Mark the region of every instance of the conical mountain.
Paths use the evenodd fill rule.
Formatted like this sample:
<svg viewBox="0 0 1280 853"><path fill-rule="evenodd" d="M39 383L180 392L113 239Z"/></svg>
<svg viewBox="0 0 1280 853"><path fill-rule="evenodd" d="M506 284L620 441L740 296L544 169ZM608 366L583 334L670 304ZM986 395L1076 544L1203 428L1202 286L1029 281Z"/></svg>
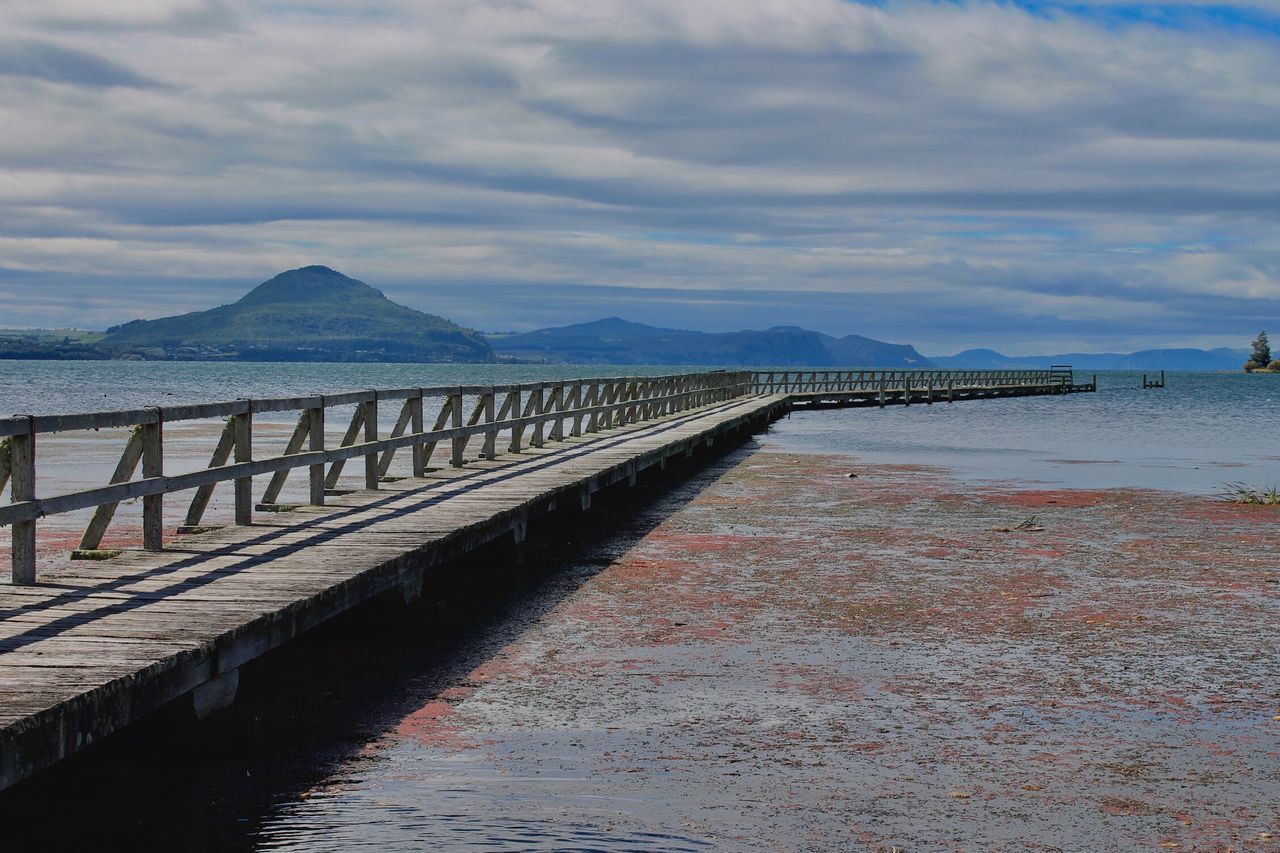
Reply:
<svg viewBox="0 0 1280 853"><path fill-rule="evenodd" d="M310 266L284 272L254 288L237 302L208 310L152 320L138 320L109 329L99 346L118 355L191 358L216 357L255 360L340 361L437 361L482 362L495 360L491 348L479 334L436 315L427 314L392 302L379 290L324 266Z"/></svg>

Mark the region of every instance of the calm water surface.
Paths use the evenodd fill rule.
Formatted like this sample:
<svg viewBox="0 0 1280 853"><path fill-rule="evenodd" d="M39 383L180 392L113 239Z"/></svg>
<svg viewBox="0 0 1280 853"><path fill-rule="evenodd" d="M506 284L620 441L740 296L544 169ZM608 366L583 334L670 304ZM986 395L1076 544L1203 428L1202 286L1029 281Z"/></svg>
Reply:
<svg viewBox="0 0 1280 853"><path fill-rule="evenodd" d="M871 462L916 463L950 468L968 480L1023 480L1090 488L1125 486L1168 489L1207 494L1221 491L1226 482L1244 482L1257 487L1280 484L1280 445L1268 429L1280 419L1280 376L1191 372L1168 373L1166 389L1141 389L1141 373L1111 372L1098 374L1098 393L857 410L828 410L798 414L774 427L774 441L784 449L856 455Z"/></svg>
<svg viewBox="0 0 1280 853"><path fill-rule="evenodd" d="M486 385L592 376L657 375L701 369L664 366L596 366L469 364L232 363L228 362L0 361L0 414L46 414L126 409L146 406L229 400L245 397L280 397L381 388L423 387L468 384Z"/></svg>
<svg viewBox="0 0 1280 853"><path fill-rule="evenodd" d="M1135 486L1210 493L1235 480L1263 487L1280 483L1280 446L1267 431L1280 419L1280 376L1189 372L1168 373L1166 389L1142 390L1140 372L1100 373L1098 393L957 404L799 413L774 428L775 439L789 449L857 455L870 461L932 464L953 468L968 479L1024 479L1086 487ZM393 387L517 382L605 375L670 373L693 368L628 366L225 363L175 362L56 362L0 361L0 414L74 412L203 401Z"/></svg>

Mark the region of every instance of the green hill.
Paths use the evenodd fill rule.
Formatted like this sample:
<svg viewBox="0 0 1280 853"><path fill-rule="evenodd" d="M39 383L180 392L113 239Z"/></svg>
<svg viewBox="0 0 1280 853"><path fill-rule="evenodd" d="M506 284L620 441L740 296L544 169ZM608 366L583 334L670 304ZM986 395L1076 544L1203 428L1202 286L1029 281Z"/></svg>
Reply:
<svg viewBox="0 0 1280 853"><path fill-rule="evenodd" d="M399 305L368 285L323 266L310 266L285 272L261 284L235 303L207 310L153 320L138 320L110 328L95 347L114 357L175 358L222 358L243 360L308 361L493 362L494 353L482 336L440 317Z"/></svg>
<svg viewBox="0 0 1280 853"><path fill-rule="evenodd" d="M519 334L489 336L490 343L501 356L536 362L592 364L646 364L791 367L853 366L860 367L931 367L931 363L908 345L890 344L854 335L836 338L794 326L779 326L768 329L718 333L660 328L613 318Z"/></svg>

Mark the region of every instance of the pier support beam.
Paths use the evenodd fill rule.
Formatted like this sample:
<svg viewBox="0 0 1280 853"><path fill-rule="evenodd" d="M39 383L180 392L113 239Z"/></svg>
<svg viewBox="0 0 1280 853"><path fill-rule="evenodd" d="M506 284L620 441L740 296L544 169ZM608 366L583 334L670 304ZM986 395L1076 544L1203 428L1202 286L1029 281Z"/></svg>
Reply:
<svg viewBox="0 0 1280 853"><path fill-rule="evenodd" d="M423 587L423 581L424 573L420 570L410 572L406 577L402 575L401 586L402 597L405 604L411 604L417 601L421 598Z"/></svg>
<svg viewBox="0 0 1280 853"><path fill-rule="evenodd" d="M207 682L196 687L192 692L193 709L198 720L205 720L214 714L231 706L234 702L238 690L239 678L239 668L220 674Z"/></svg>

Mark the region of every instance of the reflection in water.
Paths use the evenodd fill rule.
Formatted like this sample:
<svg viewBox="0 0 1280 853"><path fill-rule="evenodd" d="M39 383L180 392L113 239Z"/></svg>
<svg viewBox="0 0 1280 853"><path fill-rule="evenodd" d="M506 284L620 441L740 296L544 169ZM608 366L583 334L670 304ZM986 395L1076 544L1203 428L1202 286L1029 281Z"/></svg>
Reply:
<svg viewBox="0 0 1280 853"><path fill-rule="evenodd" d="M618 831L596 825L567 823L556 819L530 820L480 816L438 810L448 805L417 784L406 788L415 801L406 804L370 803L359 800L329 803L319 821L302 807L290 807L258 833L261 850L347 850L365 846L386 850L457 849L535 850L698 851L713 846L712 842L662 833ZM430 802L437 810L424 809L424 802Z"/></svg>

